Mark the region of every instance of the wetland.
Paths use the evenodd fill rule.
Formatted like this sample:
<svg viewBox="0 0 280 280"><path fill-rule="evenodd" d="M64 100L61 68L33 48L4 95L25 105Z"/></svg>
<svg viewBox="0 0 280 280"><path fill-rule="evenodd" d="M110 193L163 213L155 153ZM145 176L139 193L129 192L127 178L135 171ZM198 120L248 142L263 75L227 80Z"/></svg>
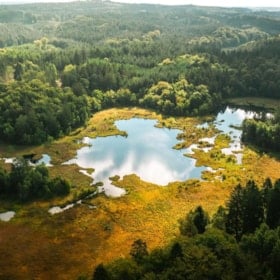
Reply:
<svg viewBox="0 0 280 280"><path fill-rule="evenodd" d="M261 188L268 177L279 189L280 98L279 13L275 10L206 7L189 5L172 6L139 4L135 5L97 0L93 1L74 1L70 3L2 5L0 15L0 185L0 279L61 279L92 280L95 267L102 263L105 268L113 261L120 259L112 264L121 274L127 263L129 272L134 271L135 263L131 258L132 244L139 239L144 241L152 263L159 267L158 259L163 257L166 268L166 256L178 257L178 250L169 250L176 239L184 248L189 241L188 237L182 239L179 221L196 209L213 219L220 206L225 206L226 217L230 212L228 202L232 192L238 185L246 187L249 180ZM230 279L262 277L280 279L279 267L275 265L278 275L262 266L269 262L256 263L249 251L249 258L241 252L229 253L228 245L232 248L231 228L227 228L227 233L212 234L212 222L203 237L194 236L194 250L183 251L185 264L179 259L179 269L171 268L177 278L177 271L188 274L185 278L199 279L220 278L223 270ZM215 253L211 247L204 251L197 240L225 240ZM232 264L219 255L223 250L235 258ZM193 277L190 271L204 273L207 266L211 271L201 277ZM266 196L277 201L278 193L272 189ZM241 218L246 222L252 222L248 211ZM272 255L278 260L279 251L276 245ZM252 111L260 110L259 118L253 118ZM142 278L162 278L149 273ZM226 273L237 270L236 278ZM269 221L260 217L257 222ZM131 278L138 277L138 270ZM241 124L245 117L251 118ZM214 259L219 259L218 267Z"/></svg>
<svg viewBox="0 0 280 280"><path fill-rule="evenodd" d="M2 153L3 158L15 157L21 154L41 154L46 161L51 176L61 175L72 183L71 193L66 198L56 198L49 201L39 201L21 205L15 205L8 202L2 202L1 212L13 211L17 214L9 221L1 221L0 233L4 241L0 247L0 252L4 252L9 245L9 252L20 269L12 275L19 279L22 273L25 278L34 275L43 279L54 277L62 269L67 272L64 279L78 276L82 270L90 274L93 266L101 262L108 262L119 256L119 247L125 256L136 237L145 239L151 248L164 245L179 233L177 221L180 217L198 204L202 205L209 213L213 213L219 205L223 205L235 184L246 181L248 176L261 183L268 175L273 179L277 178L280 165L278 161L265 154L259 154L245 146L240 146L240 132L239 127L244 117L253 115L240 109L227 108L214 118L181 118L167 117L139 108L106 109L95 114L84 129L80 129L72 134L46 145L27 148L15 148L13 153ZM156 144L161 165L165 162L165 155L175 154L181 160L173 174L180 174L179 170L187 170L191 167L196 173L187 172L181 177L167 177L162 170L158 171L166 181L158 181L140 172L141 160L155 152L151 144ZM91 184L109 177L113 186L125 191L125 195L117 198L100 194L73 205L73 201L77 202L79 193L92 188ZM133 146L131 140L138 143L141 152L133 164L127 165L127 159L122 155L129 155L128 148ZM115 168L108 168L112 163L103 170L95 163L96 155L100 156L100 161L112 156L112 160L121 163ZM52 270L44 271L40 269L42 262L52 266ZM177 166L170 158L166 163L169 169ZM30 250L23 255L24 244L29 244ZM146 128L151 137L148 142L144 132ZM161 136L155 141L153 137L155 132ZM146 162L148 175L152 167ZM61 164L74 159L77 163ZM27 259L38 256L31 264ZM145 154L143 150L144 144L149 148ZM53 261L39 256L54 257ZM1 258L1 262L5 263L9 258ZM14 239L16 237L17 247L13 247ZM9 274L9 269L2 271L5 275ZM10 161L6 164L2 160L2 165L8 166ZM135 139L135 131L139 133ZM115 147L111 143L118 143ZM241 161L238 155L242 154Z"/></svg>

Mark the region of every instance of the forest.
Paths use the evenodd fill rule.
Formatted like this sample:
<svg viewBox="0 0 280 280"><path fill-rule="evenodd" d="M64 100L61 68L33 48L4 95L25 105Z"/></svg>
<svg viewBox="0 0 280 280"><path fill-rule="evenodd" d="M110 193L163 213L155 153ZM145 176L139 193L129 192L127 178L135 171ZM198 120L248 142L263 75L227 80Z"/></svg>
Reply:
<svg viewBox="0 0 280 280"><path fill-rule="evenodd" d="M12 209L17 215L10 223L0 221L0 269L0 279L56 279L104 279L279 279L280 245L280 163L279 159L280 133L280 9L227 8L186 5L182 6L171 6L144 4L128 4L99 0L13 5L0 5L0 212ZM115 199L96 192L96 188L104 183L91 181L95 169L66 163L77 156L77 149L88 144L83 142L84 137L127 136L126 131L119 131L114 124L115 120L134 118L157 119L157 127L180 130L174 149L185 148L192 144L198 145L194 152L183 154L194 158L198 167L208 167L202 173L202 180L191 179L184 182L171 182L165 187L143 181L133 173L121 178L117 174L110 179L115 186L123 187L127 192L126 196ZM236 99L243 101L236 106L257 111L253 118L245 119L240 127L242 144L243 160L239 165L234 154L229 155L221 153L230 143L230 135L219 134L211 120ZM40 156L45 153L51 155L53 167L35 164L25 157L31 155ZM64 208L71 204L71 209L57 215L50 214L49 209L54 206ZM273 104L272 108L257 106L247 100L257 100ZM199 148L209 148L213 151L203 153ZM216 136L212 144L203 141ZM3 162L8 158L15 158L12 163ZM11 260L16 264L10 268Z"/></svg>
<svg viewBox="0 0 280 280"><path fill-rule="evenodd" d="M1 84L0 137L4 142L19 144L40 144L67 134L74 129L85 124L92 113L107 108L123 106L138 106L152 109L167 115L188 116L207 115L218 111L229 97L246 96L279 98L279 28L279 12L254 11L249 9L234 9L208 8L191 6L177 7L168 7L153 5L139 5L135 6L101 1L87 1L64 4L33 4L18 6L2 6L0 11L1 53L0 80Z"/></svg>

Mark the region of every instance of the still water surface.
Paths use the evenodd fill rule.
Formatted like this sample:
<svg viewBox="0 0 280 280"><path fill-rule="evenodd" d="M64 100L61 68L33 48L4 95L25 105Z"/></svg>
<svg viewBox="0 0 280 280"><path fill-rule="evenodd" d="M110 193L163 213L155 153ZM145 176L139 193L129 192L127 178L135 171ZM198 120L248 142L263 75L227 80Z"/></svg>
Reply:
<svg viewBox="0 0 280 280"><path fill-rule="evenodd" d="M122 176L129 174L137 174L142 180L155 183L160 185L164 185L174 181L182 181L191 178L201 178L201 173L206 167L195 167L195 159L184 156L185 150L176 150L172 148L178 141L176 137L180 131L176 129L158 128L155 127L156 121L152 120L133 118L135 119L117 121L116 125L119 129L127 132L127 137L120 136L100 137L93 139L86 137L82 141L89 145L78 150L76 158L70 161L70 163L75 163L83 168L94 168L93 178L96 182L100 181L104 183L103 189L107 195L118 196L124 193L124 190L113 187L108 180L109 177L116 175Z"/></svg>
<svg viewBox="0 0 280 280"><path fill-rule="evenodd" d="M183 155L187 153L192 153L192 148L199 147L195 143L187 149L181 150L176 150L172 148L178 141L176 137L180 131L176 129L159 128L155 127L156 121L152 120L133 118L135 119L116 121L116 126L121 130L127 132L128 137L116 136L91 138L85 137L82 141L89 145L76 151L78 156L66 163L75 163L82 168L94 168L95 172L91 175L84 170L82 172L93 178L95 182L103 182L104 186L99 191L104 191L107 196L120 196L124 194L124 190L111 185L109 177L116 175L122 176L130 174L137 174L142 180L162 185L166 185L170 182L177 181L182 181L193 178L201 178L201 172L208 168L195 166L196 160ZM235 127L240 126L245 118L250 118L255 114L252 112L247 112L241 109L232 109L228 107L217 115L214 124L221 132L229 135L232 142L229 147L221 151L226 154L234 154L238 165L242 162L241 130ZM216 135L212 138L199 139L214 144ZM201 127L208 127L207 123L201 125ZM209 152L212 148L207 148L204 152Z"/></svg>

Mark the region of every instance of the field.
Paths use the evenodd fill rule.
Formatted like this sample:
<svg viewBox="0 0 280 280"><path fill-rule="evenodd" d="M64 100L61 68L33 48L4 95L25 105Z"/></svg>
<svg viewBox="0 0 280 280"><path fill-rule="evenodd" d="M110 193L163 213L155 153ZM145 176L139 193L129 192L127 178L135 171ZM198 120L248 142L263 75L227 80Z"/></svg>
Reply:
<svg viewBox="0 0 280 280"><path fill-rule="evenodd" d="M213 214L219 205L224 205L233 187L239 183L243 184L250 179L255 179L260 185L268 175L273 181L279 177L280 164L278 160L266 154L260 154L245 146L242 165L237 165L227 156L221 156L220 149L228 145L228 138L221 135L217 138L211 153L205 153L197 150L193 156L197 161L197 165L207 165L215 169L220 168L216 173L208 172L203 173L204 181L192 180L181 182L174 182L164 187L142 181L135 175L128 175L114 183L126 189L127 194L120 198L108 198L101 194L60 214L51 216L48 212L49 207L56 205L63 205L76 197L80 193L88 188L90 184L90 178L80 173L76 165L64 166L59 164L75 156L75 152L81 145L78 140L85 136L91 137L124 134L114 126L114 121L118 119L128 119L134 117L152 118L158 120L158 126L172 127L182 129L182 134L176 148L185 147L203 137L213 136L216 132L214 128L204 129L199 129L195 126L205 120L192 118L171 118L162 116L150 111L136 108L123 108L106 110L94 115L85 127L57 141L39 147L23 148L2 146L0 150L2 157L6 157L31 153L39 154L48 153L52 158L52 163L56 166L49 168L53 177L59 174L69 180L75 186L68 197L61 200L43 201L35 202L22 205L16 205L1 201L1 211L15 209L16 217L9 222L0 222L0 262L1 266L0 279L76 279L80 277L90 277L95 266L101 262L105 263L129 254L130 247L134 240L140 238L146 241L149 250L166 244L178 234L178 219L182 218L189 211L198 205L202 205L204 209Z"/></svg>

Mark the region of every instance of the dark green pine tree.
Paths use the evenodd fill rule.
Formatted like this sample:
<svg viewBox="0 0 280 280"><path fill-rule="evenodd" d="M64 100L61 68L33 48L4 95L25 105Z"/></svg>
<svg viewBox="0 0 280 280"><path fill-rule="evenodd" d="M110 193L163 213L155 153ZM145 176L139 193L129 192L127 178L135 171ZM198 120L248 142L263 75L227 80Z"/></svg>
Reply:
<svg viewBox="0 0 280 280"><path fill-rule="evenodd" d="M195 236L193 235L204 233L209 220L207 212L205 212L201 206L198 206L194 211L190 211L186 216L184 219L179 219L180 227L179 225L180 232L182 235L191 236Z"/></svg>
<svg viewBox="0 0 280 280"><path fill-rule="evenodd" d="M134 241L131 247L130 254L134 260L138 263L142 261L148 254L146 242L145 242L141 239L137 239L139 240Z"/></svg>
<svg viewBox="0 0 280 280"><path fill-rule="evenodd" d="M253 180L249 180L251 181L248 181L245 188L244 188L242 200L243 202L243 217L242 215L243 223L243 233L253 233L259 225L263 222L264 218L264 212L263 201L261 193Z"/></svg>
<svg viewBox="0 0 280 280"><path fill-rule="evenodd" d="M108 271L106 269L102 263L100 264L95 268L92 278L92 280L108 280L110 279Z"/></svg>
<svg viewBox="0 0 280 280"><path fill-rule="evenodd" d="M7 172L1 167L0 168L0 195L6 194L8 189L8 183L9 177Z"/></svg>
<svg viewBox="0 0 280 280"><path fill-rule="evenodd" d="M179 242L175 242L172 246L170 252L170 258L173 259L179 258L183 256L183 251L182 247Z"/></svg>
<svg viewBox="0 0 280 280"><path fill-rule="evenodd" d="M185 236L190 236L188 237L194 236L199 233L193 221L194 211L190 211L185 217L186 218L179 219L179 229L181 234Z"/></svg>
<svg viewBox="0 0 280 280"><path fill-rule="evenodd" d="M265 216L266 216L268 201L268 199L273 188L273 185L270 178L266 178L266 179L263 184L262 189L263 204L264 206Z"/></svg>
<svg viewBox="0 0 280 280"><path fill-rule="evenodd" d="M199 206L194 210L193 222L196 227L199 234L200 234L204 233L207 225L209 221L208 215L203 209L201 206Z"/></svg>
<svg viewBox="0 0 280 280"><path fill-rule="evenodd" d="M280 225L280 179L279 179L275 181L274 188L269 192L267 204L267 211L266 222L270 228L274 228L273 229Z"/></svg>
<svg viewBox="0 0 280 280"><path fill-rule="evenodd" d="M21 81L22 80L23 70L24 72L23 66L22 64L18 62L15 67L14 75L14 79L18 81Z"/></svg>
<svg viewBox="0 0 280 280"><path fill-rule="evenodd" d="M280 259L280 241L278 237L278 241L273 248L272 252L271 261L272 270L275 277L274 279L280 279L280 265L279 267ZM278 233L279 235L279 231L278 229Z"/></svg>
<svg viewBox="0 0 280 280"><path fill-rule="evenodd" d="M243 190L240 184L238 184L234 189L231 194L230 198L227 204L228 213L226 219L226 231L229 233L234 235L237 241L240 241L241 238L243 233Z"/></svg>
<svg viewBox="0 0 280 280"><path fill-rule="evenodd" d="M219 229L225 232L226 226L225 227L226 220L227 215L225 207L221 206L220 205L217 211L213 216L211 223L213 227Z"/></svg>

